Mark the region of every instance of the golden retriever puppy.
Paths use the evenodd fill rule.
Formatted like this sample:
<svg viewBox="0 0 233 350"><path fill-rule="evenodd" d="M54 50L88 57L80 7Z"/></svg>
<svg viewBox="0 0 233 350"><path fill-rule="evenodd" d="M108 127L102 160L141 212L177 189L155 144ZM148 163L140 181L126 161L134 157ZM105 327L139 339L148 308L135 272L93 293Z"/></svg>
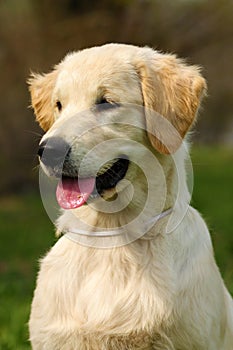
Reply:
<svg viewBox="0 0 233 350"><path fill-rule="evenodd" d="M160 53L151 49L119 44L108 44L69 54L49 74L32 76L29 81L32 103L37 120L46 132L41 141L39 151L41 165L46 174L58 179L56 194L58 203L62 209L60 218L56 222L57 230L62 236L42 260L32 304L29 324L31 345L34 350L112 350L119 349L201 350L233 350L233 307L232 300L225 287L214 259L211 241L207 227L198 212L189 205L190 195L186 181L185 159L187 155L184 138L196 118L200 103L206 89L206 84L197 67L188 65L173 55Z"/></svg>

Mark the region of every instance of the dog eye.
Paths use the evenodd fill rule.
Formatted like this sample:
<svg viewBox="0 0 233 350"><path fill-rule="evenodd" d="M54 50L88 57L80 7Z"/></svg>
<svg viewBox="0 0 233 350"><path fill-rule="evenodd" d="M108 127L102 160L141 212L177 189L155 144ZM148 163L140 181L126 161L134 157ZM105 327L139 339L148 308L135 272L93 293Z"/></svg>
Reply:
<svg viewBox="0 0 233 350"><path fill-rule="evenodd" d="M101 98L97 100L96 104L98 105L102 104L109 103L105 97L101 97Z"/></svg>
<svg viewBox="0 0 233 350"><path fill-rule="evenodd" d="M59 112L60 111L62 110L62 105L60 101L56 101L56 106Z"/></svg>
<svg viewBox="0 0 233 350"><path fill-rule="evenodd" d="M120 106L119 103L113 102L112 100L110 101L105 98L106 97L102 97L100 98L96 101L96 105L95 106L98 111L101 111L115 108Z"/></svg>

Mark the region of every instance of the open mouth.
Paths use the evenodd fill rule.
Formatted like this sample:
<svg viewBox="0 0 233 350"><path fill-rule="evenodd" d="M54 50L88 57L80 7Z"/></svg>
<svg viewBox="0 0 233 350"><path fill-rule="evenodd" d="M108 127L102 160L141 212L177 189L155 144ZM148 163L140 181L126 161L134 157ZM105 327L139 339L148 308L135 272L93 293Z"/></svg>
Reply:
<svg viewBox="0 0 233 350"><path fill-rule="evenodd" d="M111 189L115 187L119 181L123 179L127 172L129 164L128 158L124 156L121 158L117 158L112 161L107 163L101 168L96 177L79 178L63 176L58 184L56 194L57 200L60 206L64 209L74 209L79 207L86 203L88 199L93 199L97 197L102 195L105 190Z"/></svg>

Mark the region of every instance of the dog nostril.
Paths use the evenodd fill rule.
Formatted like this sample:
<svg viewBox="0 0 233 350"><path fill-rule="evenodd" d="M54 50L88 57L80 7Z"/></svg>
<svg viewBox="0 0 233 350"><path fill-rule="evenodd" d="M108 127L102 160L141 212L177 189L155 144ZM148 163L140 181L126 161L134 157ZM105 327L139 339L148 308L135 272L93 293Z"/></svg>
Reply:
<svg viewBox="0 0 233 350"><path fill-rule="evenodd" d="M40 158L41 158L45 149L45 147L44 142L40 144L39 147L39 148L37 153Z"/></svg>
<svg viewBox="0 0 233 350"><path fill-rule="evenodd" d="M41 162L50 167L62 166L69 153L71 149L70 145L63 139L59 137L51 137L43 141L39 146L38 152L38 156L40 157Z"/></svg>

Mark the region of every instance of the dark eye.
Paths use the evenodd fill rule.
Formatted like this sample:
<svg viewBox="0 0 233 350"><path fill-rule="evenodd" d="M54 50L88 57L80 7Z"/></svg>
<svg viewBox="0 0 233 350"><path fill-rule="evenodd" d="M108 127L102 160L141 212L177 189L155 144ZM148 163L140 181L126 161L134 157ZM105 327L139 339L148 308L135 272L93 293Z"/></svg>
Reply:
<svg viewBox="0 0 233 350"><path fill-rule="evenodd" d="M101 98L97 100L97 104L102 104L109 103L105 97L101 97Z"/></svg>
<svg viewBox="0 0 233 350"><path fill-rule="evenodd" d="M106 97L103 97L99 98L96 102L96 110L99 112L111 109L113 109L120 106L120 104L112 101L112 100L110 101L105 98Z"/></svg>
<svg viewBox="0 0 233 350"><path fill-rule="evenodd" d="M62 110L62 105L60 101L56 101L56 106L59 112L60 111Z"/></svg>

